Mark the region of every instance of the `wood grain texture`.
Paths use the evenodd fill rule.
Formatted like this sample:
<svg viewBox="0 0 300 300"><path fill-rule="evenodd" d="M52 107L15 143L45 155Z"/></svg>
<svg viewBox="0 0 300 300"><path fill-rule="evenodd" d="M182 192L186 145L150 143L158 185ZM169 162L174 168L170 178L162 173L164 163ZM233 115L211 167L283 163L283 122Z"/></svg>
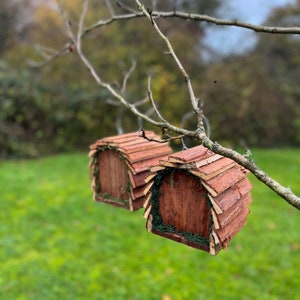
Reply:
<svg viewBox="0 0 300 300"><path fill-rule="evenodd" d="M206 198L206 192L202 185L193 176L187 175L184 171L174 170L174 172L164 178L160 191L161 195L159 201L160 201L159 208L164 224L170 224L174 226L176 230L181 231L198 234L206 238L209 234L209 225L210 215L207 196Z"/></svg>
<svg viewBox="0 0 300 300"><path fill-rule="evenodd" d="M245 225L251 200L250 192L252 185L246 177L248 172L232 160L215 154L201 145L172 155L160 161L159 166L153 167L144 191L147 195L147 203L144 216L147 220L147 227L149 231L173 240L208 252L215 256L222 249L226 248L231 240L239 231ZM159 191L153 190L159 187ZM157 221L161 219L161 224Z"/></svg>
<svg viewBox="0 0 300 300"><path fill-rule="evenodd" d="M115 198L126 200L129 196L128 195L128 181L129 181L126 164L125 164L124 160L120 159L119 155L117 152L110 150L99 152L99 182L101 189L101 191L110 195Z"/></svg>
<svg viewBox="0 0 300 300"><path fill-rule="evenodd" d="M136 132L116 136L106 137L95 142L90 148L89 157L90 155L90 170L91 184L94 194L94 199L98 201L107 203L112 205L124 207L131 210L136 210L142 207L145 199L144 190L146 184L145 180L151 173L150 169L158 165L160 160L165 158L172 153L172 149L166 144L147 140L139 136ZM147 137L158 140L161 138L150 130L146 132Z"/></svg>

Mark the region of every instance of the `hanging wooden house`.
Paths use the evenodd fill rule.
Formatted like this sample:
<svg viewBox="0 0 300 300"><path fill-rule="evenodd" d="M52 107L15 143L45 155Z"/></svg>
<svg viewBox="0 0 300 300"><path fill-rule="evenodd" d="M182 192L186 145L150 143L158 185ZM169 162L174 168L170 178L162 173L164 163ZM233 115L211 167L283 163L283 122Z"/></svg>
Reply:
<svg viewBox="0 0 300 300"><path fill-rule="evenodd" d="M161 161L159 165L152 168L152 172L146 179L147 185L144 191L146 198L144 216L147 220L147 230L151 232L190 246L203 250L215 255L222 249L227 247L233 236L245 225L247 216L249 212L248 206L251 201L250 191L252 187L246 176L248 171L230 159L214 153L203 146L199 146L176 153Z"/></svg>
<svg viewBox="0 0 300 300"><path fill-rule="evenodd" d="M158 164L159 161L164 158L172 152L171 148L166 144L147 140L142 137L139 137L137 133L129 133L121 135L108 137L99 140L90 147L90 175L92 183L92 188L95 200L131 210L136 210L142 207L145 199L143 192L145 185L145 179L150 173L150 168ZM145 132L148 138L159 140L161 138L150 131Z"/></svg>

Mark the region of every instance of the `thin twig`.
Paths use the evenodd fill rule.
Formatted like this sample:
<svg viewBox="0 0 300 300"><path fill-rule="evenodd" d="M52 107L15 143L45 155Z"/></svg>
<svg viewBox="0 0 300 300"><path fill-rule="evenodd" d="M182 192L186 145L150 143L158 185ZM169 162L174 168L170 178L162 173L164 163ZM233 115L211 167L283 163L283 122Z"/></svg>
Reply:
<svg viewBox="0 0 300 300"><path fill-rule="evenodd" d="M127 84L128 80L134 71L136 67L136 61L134 60L133 59L131 67L126 73L123 79L122 88L121 87L121 92L124 96L127 86Z"/></svg>
<svg viewBox="0 0 300 300"><path fill-rule="evenodd" d="M153 18L153 12L152 12L148 10L141 4L139 0L135 0L139 7L139 8L151 22L155 30L162 39L163 39L167 46L168 50L173 58L175 62L182 74L184 78L188 88L189 93L192 106L194 110L197 114L199 110L198 105L189 76L175 52L168 38L162 32Z"/></svg>
<svg viewBox="0 0 300 300"><path fill-rule="evenodd" d="M89 0L84 0L83 5L82 12L80 16L78 27L77 37L76 42L77 47L80 49L81 49L81 39L83 31L84 21L85 17L87 13L89 2Z"/></svg>
<svg viewBox="0 0 300 300"><path fill-rule="evenodd" d="M110 1L111 0L105 0L106 5L111 15L111 16L115 16L115 12L113 7Z"/></svg>
<svg viewBox="0 0 300 300"><path fill-rule="evenodd" d="M257 32L265 33L278 34L300 34L300 27L266 26L258 25L237 20L221 19L201 14L188 13L180 11L157 11L153 10L151 13L153 18L159 18L157 17L166 18L181 18L186 20L190 20L200 22L205 22L210 23L221 26L228 26L239 27L243 28ZM138 18L145 17L144 12L138 12L132 11L127 14L116 15L106 20L101 20L86 29L84 33L85 34L99 27L108 25L116 21L124 20L128 20ZM129 9L126 11L130 11Z"/></svg>
<svg viewBox="0 0 300 300"><path fill-rule="evenodd" d="M133 106L138 107L143 105L147 103L148 101L148 97L146 97L142 99L137 101L132 104Z"/></svg>
<svg viewBox="0 0 300 300"><path fill-rule="evenodd" d="M124 112L124 106L123 106L119 108L117 113L115 123L115 127L117 131L118 135L123 134L124 132L123 128L122 123Z"/></svg>
<svg viewBox="0 0 300 300"><path fill-rule="evenodd" d="M175 10L173 11L151 11L152 18L181 18L185 20L190 20L200 22L205 22L215 24L215 25L239 27L258 32L264 33L279 34L300 34L300 27L285 27L267 26L257 25L236 20L232 20L220 19L212 17L207 15L197 14L188 13ZM115 15L105 20L101 20L86 28L82 33L81 38L84 38L87 34L96 29L100 27L105 26L118 21L127 20L146 17L143 12L137 12L132 9L121 2L116 3L126 11L130 12L126 14ZM31 67L41 67L51 62L55 59L60 57L68 52L69 47L64 46L62 49L57 51L57 53L52 56L47 60L38 63L30 62ZM70 22L65 22L66 27L70 27Z"/></svg>
<svg viewBox="0 0 300 300"><path fill-rule="evenodd" d="M166 122L167 122L165 118L162 116L155 103L152 92L151 87L151 78L149 75L148 80L148 87L147 91L148 97L155 112L157 116L158 116L161 121Z"/></svg>
<svg viewBox="0 0 300 300"><path fill-rule="evenodd" d="M173 140L177 140L183 138L184 136L185 135L180 135L175 137L171 137L167 139L159 140L152 138L147 137L147 136L144 129L143 128L141 129L140 130L138 134L139 137L143 137L145 139L149 141L153 141L159 143L167 143Z"/></svg>
<svg viewBox="0 0 300 300"><path fill-rule="evenodd" d="M50 63L57 58L61 57L69 53L70 51L70 45L69 43L61 49L49 56L48 58L41 61L34 61L30 59L28 60L27 61L28 66L34 68L40 68Z"/></svg>
<svg viewBox="0 0 300 300"><path fill-rule="evenodd" d="M300 210L300 198L293 193L289 188L283 186L273 179L256 165L252 160L229 148L226 148L219 144L210 140L201 128L191 131L175 126L165 120L164 122L158 122L137 110L135 106L129 103L122 94L115 89L109 84L103 81L87 58L83 53L81 47L81 40L88 30L83 31L83 22L87 7L87 0L83 7L83 11L80 20L80 24L76 39L75 40L69 25L68 29L70 36L76 45L79 57L88 69L98 84L110 92L116 99L137 116L153 125L172 132L179 134L179 136L169 138L165 140L155 142L166 142L188 136L191 137L198 138L199 142L214 152L229 158L249 170L259 180L274 191L284 199L291 205ZM253 25L236 21L232 21L220 20L202 15L184 14L180 15L177 11L163 17L168 17L173 16L182 17L186 19L200 20L222 25L229 25L243 27L257 31L275 33L289 33L300 34L300 28L277 28L272 27L272 29L265 27ZM148 12L144 7L141 14L131 14L130 18L142 17L144 13L155 27L157 32L166 42L170 47L173 50L171 45L166 37L161 32L154 21L155 12ZM110 22L123 19L128 19L128 15L119 17L113 17ZM195 97L194 99L193 106L197 113L198 105ZM142 137L149 139L146 135L144 130L142 128L141 133ZM178 66L182 72L180 60L178 60ZM178 57L174 53L174 58ZM140 3L138 0L135 2Z"/></svg>
<svg viewBox="0 0 300 300"><path fill-rule="evenodd" d="M140 117L151 124L158 127L163 128L164 124L156 121L152 119L148 116L142 113L138 110L134 104L130 104L125 98L122 94L115 89L108 83L103 81L91 63L88 59L84 54L82 50L81 43L82 34L80 33L83 28L83 23L87 8L87 4L88 0L86 0L83 5L82 13L80 19L80 24L78 28L77 38L75 41L78 55L80 59L83 63L88 69L98 85L106 89L115 98L134 114ZM180 129L170 124L171 130L176 131ZM193 132L183 131L180 133L189 135ZM69 33L72 34L72 32Z"/></svg>

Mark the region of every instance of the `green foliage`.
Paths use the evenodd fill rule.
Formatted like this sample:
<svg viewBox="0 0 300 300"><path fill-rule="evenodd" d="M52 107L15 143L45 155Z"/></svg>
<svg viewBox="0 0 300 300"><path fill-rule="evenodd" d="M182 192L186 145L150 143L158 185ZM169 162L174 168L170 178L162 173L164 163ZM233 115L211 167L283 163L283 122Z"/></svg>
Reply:
<svg viewBox="0 0 300 300"><path fill-rule="evenodd" d="M237 57L233 60L225 61L210 67L207 71L206 82L216 82L208 92L204 108L206 116L209 118L212 128L213 139L221 141L226 141L237 145L241 143L245 143L251 146L256 145L267 146L292 145L296 143L297 130L294 124L296 117L296 99L288 96L282 89L279 84L274 85L274 79L266 70L266 66L261 64L259 55L249 55L241 57ZM272 63L276 66L276 60Z"/></svg>
<svg viewBox="0 0 300 300"><path fill-rule="evenodd" d="M0 203L0 258L1 262L0 283L0 299L66 299L164 299L226 299L230 300L257 299L294 299L300 292L298 281L298 271L300 267L299 219L297 210L286 204L272 192L252 178L254 184L253 201L250 206L251 211L246 225L231 243L228 250L222 251L215 257L208 254L146 232L142 211L132 212L102 204L93 202L88 175L88 155L73 154L56 156L39 160L6 162L1 164L0 175L2 201ZM299 195L300 191L299 179L300 165L299 149L287 149L265 151L253 149L253 158L275 178L291 186Z"/></svg>
<svg viewBox="0 0 300 300"><path fill-rule="evenodd" d="M116 134L115 121L118 115L123 115L122 123L125 132L138 130L137 118L123 108L109 105L104 102L112 96L97 86L88 71L79 60L75 52L58 59L41 69L33 71L25 68L27 58L40 60L32 46L36 43L57 49L69 42L61 32L62 21L56 11L48 5L41 4L31 12L36 26L26 26L22 35L22 43L9 44L10 48L5 48L1 58L7 62L0 65L0 157L31 157L86 147L95 140L105 135ZM197 97L204 101L204 112L210 122L213 139L233 145L244 143L250 146L300 145L300 108L298 83L299 79L299 39L294 36L272 35L261 35L256 48L253 52L237 57L232 57L206 65L199 54L204 27L197 23L176 19L157 19L159 26L170 39L181 61L191 77ZM151 74L153 97L163 116L174 125L180 126L183 115L192 110L185 82L170 56L165 54L166 46L155 34L150 23L144 17L132 20L118 22L98 29L87 35L83 41L83 50L103 79L117 87L121 87L124 76L129 69L134 59L138 65L128 82L125 97L132 103L145 97L147 90L147 77ZM182 0L175 3L184 10L211 14L221 1L190 1ZM289 6L284 10L276 10L270 19L270 23L286 25L298 15L299 2L294 6ZM87 16L86 26L93 24L100 18L110 18L104 1L91 1L91 8ZM72 28L75 32L82 1L64 0L63 5L69 13ZM173 1L157 1L158 9L173 9ZM183 126L189 129L196 129L196 118L189 118ZM140 111L148 111L149 104L143 106ZM10 32L3 26L6 35ZM145 1L146 5L150 6L150 1Z"/></svg>
<svg viewBox="0 0 300 300"><path fill-rule="evenodd" d="M85 148L104 132L112 131L113 125L107 117L99 120L99 116L104 115L104 111L107 107L98 99L106 96L100 91L92 91L76 86L70 86L66 88L62 85L53 86L40 81L37 77L37 74L21 68L18 73L8 65L2 62L0 69L0 129L2 133L0 136L0 158L13 157L31 157L43 155L59 151L68 151L75 148Z"/></svg>
<svg viewBox="0 0 300 300"><path fill-rule="evenodd" d="M0 4L0 42L1 40L0 47L0 57L11 45L16 35L16 26L17 18L19 11L18 5L12 1L1 1Z"/></svg>

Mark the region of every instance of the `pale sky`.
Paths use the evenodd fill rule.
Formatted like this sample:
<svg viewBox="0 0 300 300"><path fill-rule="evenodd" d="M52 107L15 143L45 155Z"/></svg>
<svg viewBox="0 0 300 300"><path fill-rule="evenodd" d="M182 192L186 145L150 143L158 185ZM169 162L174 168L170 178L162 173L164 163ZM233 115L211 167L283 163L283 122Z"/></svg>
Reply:
<svg viewBox="0 0 300 300"><path fill-rule="evenodd" d="M225 0L219 12L218 17L226 19L236 19L255 24L260 24L264 22L273 8L295 3L295 0ZM217 53L229 54L230 53L239 53L251 48L256 42L255 33L244 29L231 27L211 26L207 31L207 35L205 40L206 44L210 46Z"/></svg>

